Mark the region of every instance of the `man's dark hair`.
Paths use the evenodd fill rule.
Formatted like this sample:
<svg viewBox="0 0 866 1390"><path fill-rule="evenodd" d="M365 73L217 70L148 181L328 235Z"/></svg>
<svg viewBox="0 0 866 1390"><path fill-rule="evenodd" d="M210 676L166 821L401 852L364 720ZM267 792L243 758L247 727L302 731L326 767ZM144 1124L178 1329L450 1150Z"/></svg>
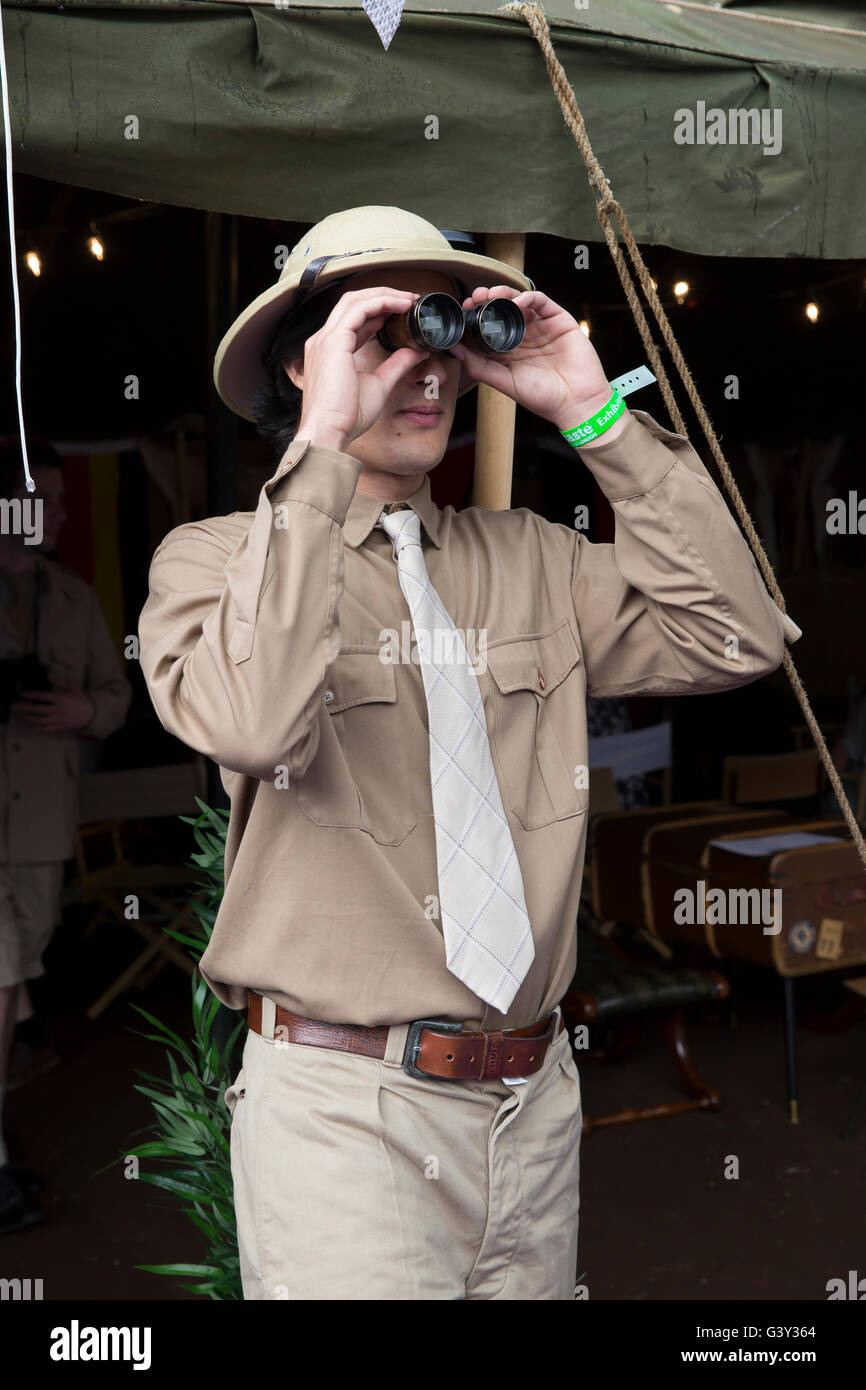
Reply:
<svg viewBox="0 0 866 1390"><path fill-rule="evenodd" d="M20 439L16 437L0 441L0 497L8 499L19 492L25 497L32 495L27 492ZM34 468L53 467L63 472L63 459L48 441L40 438L27 438L28 463L32 474Z"/></svg>
<svg viewBox="0 0 866 1390"><path fill-rule="evenodd" d="M277 457L281 458L295 436L301 417L303 393L288 377L282 364L294 358L303 358L306 340L323 326L343 292L336 283L308 300L298 311L290 310L279 320L270 344L261 359L269 379L269 386L253 392L252 406L257 432L275 443Z"/></svg>
<svg viewBox="0 0 866 1390"><path fill-rule="evenodd" d="M269 347L261 359L269 379L269 387L255 390L252 400L252 408L258 433L274 441L276 447L275 456L280 460L295 436L301 417L303 392L292 383L281 364L293 358L303 358L306 339L321 328L344 291L340 286L340 281L351 277L341 278L314 295L297 311L289 310L278 323ZM451 275L461 302L470 292L462 281Z"/></svg>

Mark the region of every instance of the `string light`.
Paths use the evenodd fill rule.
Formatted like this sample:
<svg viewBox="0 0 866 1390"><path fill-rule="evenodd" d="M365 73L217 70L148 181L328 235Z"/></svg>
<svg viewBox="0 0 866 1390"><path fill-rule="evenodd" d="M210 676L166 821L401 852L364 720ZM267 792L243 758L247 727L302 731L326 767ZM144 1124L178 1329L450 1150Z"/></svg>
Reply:
<svg viewBox="0 0 866 1390"><path fill-rule="evenodd" d="M689 283L681 279L673 285L673 291L678 303L682 304L690 289Z"/></svg>
<svg viewBox="0 0 866 1390"><path fill-rule="evenodd" d="M819 316L819 307L814 301L810 301L805 308L806 317L812 322L816 322Z"/></svg>
<svg viewBox="0 0 866 1390"><path fill-rule="evenodd" d="M88 238L87 245L93 257L100 261L104 259L104 246L99 237L93 235Z"/></svg>
<svg viewBox="0 0 866 1390"><path fill-rule="evenodd" d="M588 339L591 331L589 321L585 319L579 321L579 327Z"/></svg>
<svg viewBox="0 0 866 1390"><path fill-rule="evenodd" d="M35 251L31 251L25 254L25 263L33 275L37 277L41 275L42 265L39 255Z"/></svg>

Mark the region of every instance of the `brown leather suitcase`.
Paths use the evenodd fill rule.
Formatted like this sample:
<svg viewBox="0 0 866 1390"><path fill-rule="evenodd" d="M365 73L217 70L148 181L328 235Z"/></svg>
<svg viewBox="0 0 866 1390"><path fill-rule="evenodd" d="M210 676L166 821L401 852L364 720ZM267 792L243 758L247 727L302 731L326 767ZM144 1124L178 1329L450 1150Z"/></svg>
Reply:
<svg viewBox="0 0 866 1390"><path fill-rule="evenodd" d="M715 815L679 821L667 821L651 828L645 835L641 868L641 902L644 923L653 934L669 941L680 941L704 945L709 944L705 922L678 921L675 912L677 892L684 888L696 889L696 884L705 876L702 869L704 851L711 841L727 834L753 836L762 831L780 831L790 826L790 818L785 811L730 807Z"/></svg>
<svg viewBox="0 0 866 1390"><path fill-rule="evenodd" d="M668 828L689 838L693 826L699 851L713 835L704 835L702 827L706 825L720 830L746 824L759 825L785 819L785 812L771 812L734 807L716 799L667 806L601 813L592 818L593 850L589 865L591 901L596 916L602 920L612 920L638 927L645 925L645 906L641 878L641 870L650 846L656 844L656 837ZM667 847L668 839L657 841Z"/></svg>
<svg viewBox="0 0 866 1390"><path fill-rule="evenodd" d="M772 966L782 976L796 977L866 964L866 875L843 819L791 823L787 828L839 837L836 842L778 851L757 858L738 856L723 844L706 846L701 861L707 882L727 890L733 884L739 887L781 891L781 929L777 932L717 924L708 927L708 945L716 956L732 956ZM722 836L723 842L738 838Z"/></svg>
<svg viewBox="0 0 866 1390"><path fill-rule="evenodd" d="M760 825L744 820L738 825L665 827L665 833L653 835L641 873L646 926L663 940L704 944L716 958L731 957L771 967L784 977L812 974L866 963L866 874L842 819L803 821L780 819L776 812L774 821ZM733 847L739 839L760 840L793 831L835 837L833 842L787 849L769 848L765 854L742 856ZM688 913L693 894L695 912Z"/></svg>

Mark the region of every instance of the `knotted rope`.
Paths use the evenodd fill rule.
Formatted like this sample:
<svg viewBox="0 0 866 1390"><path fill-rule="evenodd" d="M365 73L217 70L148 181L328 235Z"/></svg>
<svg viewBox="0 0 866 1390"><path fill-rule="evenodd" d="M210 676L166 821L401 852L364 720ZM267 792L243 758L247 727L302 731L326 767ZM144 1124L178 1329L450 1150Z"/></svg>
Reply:
<svg viewBox="0 0 866 1390"><path fill-rule="evenodd" d="M596 205L596 212L649 360L676 431L685 436L685 426L659 352L653 338L611 218L615 218L622 239L711 450L728 493L768 589L782 613L786 613L786 603L768 557L719 444L708 415L630 227L626 214L611 192L610 184L593 152L576 97L554 49L546 16L540 6L527 0L517 0L503 9L522 18L529 26L541 50L562 115L581 152ZM782 662L863 865L866 870L866 843L835 767L801 679L786 646Z"/></svg>

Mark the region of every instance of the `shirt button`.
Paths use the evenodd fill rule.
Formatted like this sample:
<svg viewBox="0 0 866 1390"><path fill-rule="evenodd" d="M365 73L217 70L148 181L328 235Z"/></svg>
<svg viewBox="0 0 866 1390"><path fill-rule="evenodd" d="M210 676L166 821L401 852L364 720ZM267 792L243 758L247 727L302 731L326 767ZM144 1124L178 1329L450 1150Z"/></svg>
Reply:
<svg viewBox="0 0 866 1390"><path fill-rule="evenodd" d="M329 688L324 693L324 701L327 703L332 703L335 697L333 690Z"/></svg>

